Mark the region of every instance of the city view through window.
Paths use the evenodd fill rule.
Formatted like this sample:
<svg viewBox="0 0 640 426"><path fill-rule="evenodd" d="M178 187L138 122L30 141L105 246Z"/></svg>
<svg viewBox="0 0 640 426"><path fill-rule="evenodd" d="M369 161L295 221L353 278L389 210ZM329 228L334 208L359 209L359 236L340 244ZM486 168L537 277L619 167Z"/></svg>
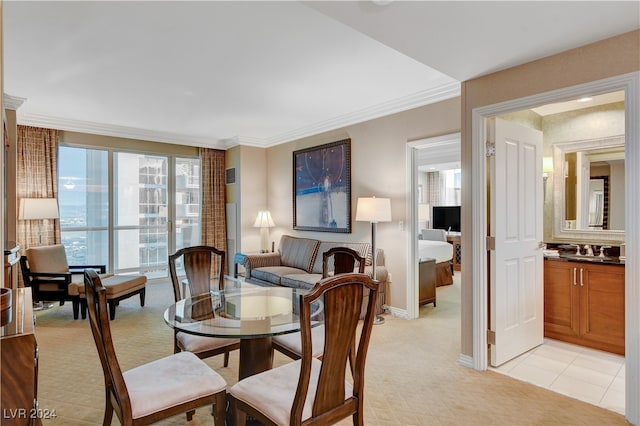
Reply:
<svg viewBox="0 0 640 426"><path fill-rule="evenodd" d="M93 265L106 264L108 270L119 273L136 272L144 273L150 278L167 276L167 259L170 252L181 247L198 244L200 231L200 162L198 158L176 158L169 156L143 154L61 146L59 150L58 169L61 237L70 265ZM112 174L109 169L109 156L113 165Z"/></svg>

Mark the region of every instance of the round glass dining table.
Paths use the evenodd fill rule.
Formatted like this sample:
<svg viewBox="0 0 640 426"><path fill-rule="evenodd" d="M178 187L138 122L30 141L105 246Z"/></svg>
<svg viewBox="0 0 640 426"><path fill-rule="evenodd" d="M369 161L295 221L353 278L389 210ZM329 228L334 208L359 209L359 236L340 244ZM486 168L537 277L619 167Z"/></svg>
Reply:
<svg viewBox="0 0 640 426"><path fill-rule="evenodd" d="M164 314L164 321L175 330L196 335L223 338L240 338L239 380L254 374L270 369L273 363L273 351L271 347L271 336L300 331L299 312L300 295L305 294L308 290L279 287L262 287L243 284L242 286L230 287L226 285L224 291L212 291L206 294L191 297L181 300L167 308ZM312 306L314 325L320 324L323 306L320 300Z"/></svg>

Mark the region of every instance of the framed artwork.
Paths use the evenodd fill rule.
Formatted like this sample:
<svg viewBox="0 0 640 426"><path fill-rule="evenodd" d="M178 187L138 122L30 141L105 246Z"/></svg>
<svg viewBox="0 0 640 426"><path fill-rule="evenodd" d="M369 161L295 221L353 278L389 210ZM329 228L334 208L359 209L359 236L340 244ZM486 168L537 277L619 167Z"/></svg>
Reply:
<svg viewBox="0 0 640 426"><path fill-rule="evenodd" d="M293 229L298 230L318 231L340 233L351 233L351 203L350 138L314 147L300 150L293 152Z"/></svg>

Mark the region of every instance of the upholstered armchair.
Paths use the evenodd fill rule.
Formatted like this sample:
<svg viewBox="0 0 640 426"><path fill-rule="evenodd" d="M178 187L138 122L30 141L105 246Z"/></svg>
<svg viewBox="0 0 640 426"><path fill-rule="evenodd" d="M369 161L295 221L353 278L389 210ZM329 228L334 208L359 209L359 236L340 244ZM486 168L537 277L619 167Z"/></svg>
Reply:
<svg viewBox="0 0 640 426"><path fill-rule="evenodd" d="M70 286L83 285L83 273L85 269L94 269L103 275L106 271L106 265L78 265L70 266L67 261L65 250L63 244L44 246L28 248L25 253L20 259L23 279L25 287L31 287L33 300L35 302L57 301L62 305L67 301L72 301L74 319L78 318L80 303L79 295L70 294Z"/></svg>

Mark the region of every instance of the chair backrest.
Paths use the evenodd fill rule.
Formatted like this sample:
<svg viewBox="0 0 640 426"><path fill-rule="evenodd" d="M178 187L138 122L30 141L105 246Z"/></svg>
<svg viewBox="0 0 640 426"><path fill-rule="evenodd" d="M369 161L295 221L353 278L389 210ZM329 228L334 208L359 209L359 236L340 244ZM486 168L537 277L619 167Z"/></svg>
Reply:
<svg viewBox="0 0 640 426"><path fill-rule="evenodd" d="M291 413L291 424L300 424L310 380L312 360L312 328L311 323L312 303L322 297L324 305L325 344L316 393L312 410L312 417L316 418L331 411L333 421L359 411L362 417L365 362L375 314L375 303L377 296L379 283L361 273L346 273L323 279L316 284L310 292L300 297L300 313L302 348L302 360L299 380ZM353 379L353 395L345 400L345 374L350 353L354 341L358 342L355 357L355 364L352 369ZM362 327L358 327L362 303L366 291L369 295L365 317Z"/></svg>
<svg viewBox="0 0 640 426"><path fill-rule="evenodd" d="M346 273L353 273L357 261L358 264L358 272L364 273L366 259L355 250L347 247L333 247L323 253L322 274L322 278L328 278L330 270L333 270L334 275ZM330 259L333 259L333 269L331 269Z"/></svg>
<svg viewBox="0 0 640 426"><path fill-rule="evenodd" d="M28 263L29 271L34 272L64 273L69 271L69 267L64 247L63 245L59 244L57 245L53 245L28 248L25 253Z"/></svg>
<svg viewBox="0 0 640 426"><path fill-rule="evenodd" d="M211 246L197 246L182 248L175 253L169 256L169 268L176 302L186 297L181 290L181 285L177 273L177 263L182 256L182 262L188 282L190 295L193 296L210 293L211 281L212 273L217 274L219 290L224 290L224 271L226 252Z"/></svg>
<svg viewBox="0 0 640 426"><path fill-rule="evenodd" d="M101 282L99 275L92 269L85 269L84 274L85 292L90 325L103 370L107 397L113 401L115 411L120 419L127 418L132 419L132 409L130 399L116 354L112 339L107 302L106 291Z"/></svg>
<svg viewBox="0 0 640 426"><path fill-rule="evenodd" d="M421 234L422 239L425 240L442 241L446 241L446 231L441 229L422 229Z"/></svg>

